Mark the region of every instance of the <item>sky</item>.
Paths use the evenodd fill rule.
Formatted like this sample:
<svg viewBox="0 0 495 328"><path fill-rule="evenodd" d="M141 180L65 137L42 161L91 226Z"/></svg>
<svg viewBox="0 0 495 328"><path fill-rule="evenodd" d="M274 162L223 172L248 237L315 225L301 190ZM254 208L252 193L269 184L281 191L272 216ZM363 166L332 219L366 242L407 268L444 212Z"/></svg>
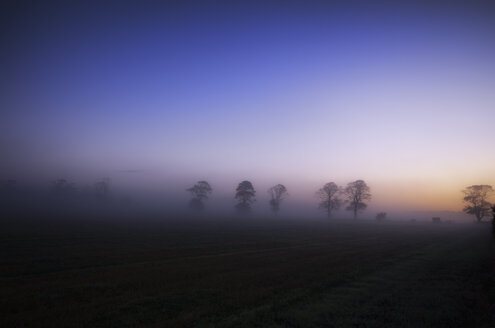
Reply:
<svg viewBox="0 0 495 328"><path fill-rule="evenodd" d="M495 120L495 7L487 1L344 1L340 2L214 1L190 2L128 1L72 2L6 1L1 11L0 98L0 179L14 178L20 183L46 183L62 176L81 186L108 176L116 187L188 197L184 190L198 180L208 180L214 188L214 198L231 200L236 184L243 180L252 180L261 201L268 197L264 190L280 182L289 188L290 202L314 207L316 190L331 180L340 185L363 178L372 189L371 210L461 210L462 188L475 184L495 184L493 124Z"/></svg>

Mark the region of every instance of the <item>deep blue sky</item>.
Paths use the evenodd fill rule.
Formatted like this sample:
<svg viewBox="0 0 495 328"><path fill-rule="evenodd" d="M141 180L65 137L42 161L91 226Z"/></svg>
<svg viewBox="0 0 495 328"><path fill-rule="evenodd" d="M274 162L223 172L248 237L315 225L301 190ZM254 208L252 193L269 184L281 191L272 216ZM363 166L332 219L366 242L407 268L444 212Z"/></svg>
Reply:
<svg viewBox="0 0 495 328"><path fill-rule="evenodd" d="M1 178L47 181L62 176L83 184L105 175L116 181L179 190L199 179L208 179L220 194L230 195L237 182L248 178L263 191L274 183L285 183L297 200L311 202L314 190L330 180L342 184L358 178L367 180L374 190L374 202L383 207L458 209L461 188L472 183L495 183L492 129L495 118L494 7L488 2L470 1L400 2L395 1L295 2L133 2L12 2L2 7L0 116ZM115 172L140 169L141 176L129 178Z"/></svg>

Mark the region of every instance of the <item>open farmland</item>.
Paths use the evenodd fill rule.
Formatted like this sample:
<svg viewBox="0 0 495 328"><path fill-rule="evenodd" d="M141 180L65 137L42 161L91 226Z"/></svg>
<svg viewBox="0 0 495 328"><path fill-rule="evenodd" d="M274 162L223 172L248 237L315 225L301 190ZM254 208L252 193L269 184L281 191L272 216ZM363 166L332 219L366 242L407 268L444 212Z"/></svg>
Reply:
<svg viewBox="0 0 495 328"><path fill-rule="evenodd" d="M164 223L103 223L76 221L70 224L58 221L2 222L0 264L0 327L298 327L493 327L495 323L495 243L486 224L450 224L376 222L335 220L331 222L275 219L257 220L233 218L228 221L206 221L180 220Z"/></svg>

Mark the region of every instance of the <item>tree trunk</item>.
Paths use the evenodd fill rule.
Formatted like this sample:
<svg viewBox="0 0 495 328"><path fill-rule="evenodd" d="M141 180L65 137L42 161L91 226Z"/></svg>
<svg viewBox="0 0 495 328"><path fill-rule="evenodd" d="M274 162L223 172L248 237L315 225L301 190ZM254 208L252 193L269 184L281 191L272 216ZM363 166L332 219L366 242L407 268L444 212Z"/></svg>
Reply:
<svg viewBox="0 0 495 328"><path fill-rule="evenodd" d="M494 239L495 237L495 205L491 207L493 216L492 221L492 232Z"/></svg>

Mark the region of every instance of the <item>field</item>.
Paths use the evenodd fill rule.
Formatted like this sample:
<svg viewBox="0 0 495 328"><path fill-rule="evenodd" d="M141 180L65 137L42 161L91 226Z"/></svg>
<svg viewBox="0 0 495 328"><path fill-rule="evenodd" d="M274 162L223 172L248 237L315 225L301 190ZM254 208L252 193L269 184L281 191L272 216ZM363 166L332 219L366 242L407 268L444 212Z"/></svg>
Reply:
<svg viewBox="0 0 495 328"><path fill-rule="evenodd" d="M351 221L342 220L324 221L269 219L263 220L233 218L229 220L210 220L203 221L189 219L161 222L136 223L131 221L116 223L47 220L2 222L0 245L0 327L495 327L495 245L488 224L448 224Z"/></svg>

